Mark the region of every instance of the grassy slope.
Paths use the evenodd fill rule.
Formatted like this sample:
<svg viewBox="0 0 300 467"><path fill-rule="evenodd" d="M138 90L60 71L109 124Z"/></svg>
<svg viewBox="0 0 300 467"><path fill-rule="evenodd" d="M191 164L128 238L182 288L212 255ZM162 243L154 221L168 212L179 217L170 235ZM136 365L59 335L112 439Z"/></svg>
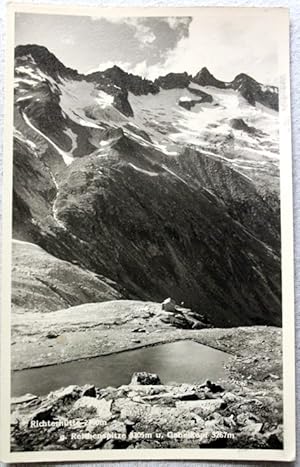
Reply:
<svg viewBox="0 0 300 467"><path fill-rule="evenodd" d="M44 313L84 303L109 300L121 298L121 294L114 289L114 283L91 272L66 261L63 261L49 254L38 246L30 243L15 241L13 242L12 287L12 303L13 311L18 313L29 312L35 312Z"/></svg>

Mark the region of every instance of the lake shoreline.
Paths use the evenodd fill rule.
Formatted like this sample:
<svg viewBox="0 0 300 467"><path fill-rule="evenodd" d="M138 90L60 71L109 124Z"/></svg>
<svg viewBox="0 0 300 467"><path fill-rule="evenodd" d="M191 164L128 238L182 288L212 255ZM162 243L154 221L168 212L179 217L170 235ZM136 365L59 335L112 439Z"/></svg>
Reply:
<svg viewBox="0 0 300 467"><path fill-rule="evenodd" d="M197 338L193 336L187 336L185 337L179 337L181 338L174 337L170 339L164 339L151 343L134 346L130 346L130 347L105 353L101 353L96 355L89 355L79 358L69 360L65 360L61 362L52 363L40 365L35 365L28 367L17 368L13 370L15 372L33 369L56 366L68 363L77 362L95 359L101 357L109 356L126 352L148 348L166 344L184 341L190 341L210 347L212 349L222 351L226 353L232 357L235 355L230 352L222 350L219 346L215 346L207 344L203 344L201 341L201 337ZM215 329L218 330L218 328Z"/></svg>
<svg viewBox="0 0 300 467"><path fill-rule="evenodd" d="M161 305L150 302L120 301L91 305L74 309L40 315L32 314L27 321L20 315L21 328L15 320L13 329L14 349L14 367L37 365L45 362L57 365L72 357L72 362L83 361L92 353L92 358L106 354L106 356L178 341L190 340L231 355L225 366L225 375L218 383L223 391L215 393L205 384L176 383L139 385L126 384L116 387L92 386L85 380L85 386L67 386L43 396L27 395L12 400L12 450L110 449L194 447L208 447L282 449L282 415L282 329L266 326L254 326L234 328L179 329L161 319ZM86 421L108 417L106 426L70 430L64 427L47 429L40 427L33 430L28 424L33 419L44 421L66 419L68 423L76 417ZM196 430L199 436L205 434L205 440L169 439L166 429L177 434L183 427L187 432ZM130 439L130 431L152 433L155 427L163 435L161 440ZM123 440L105 438L107 433L123 433ZM101 439L85 438L89 430ZM225 433L224 437L216 439L214 433ZM77 434L78 438L72 438L72 433Z"/></svg>
<svg viewBox="0 0 300 467"><path fill-rule="evenodd" d="M191 340L210 347L227 353L233 357L240 356L247 351L242 344L244 339L250 336L256 343L262 341L264 335L281 334L281 329L267 326L255 326L232 328L181 329L162 321L161 305L153 302L145 302L120 300L82 306L50 313L23 313L13 315L12 330L12 370L16 371L47 366L93 358L181 340Z"/></svg>
<svg viewBox="0 0 300 467"><path fill-rule="evenodd" d="M12 373L12 395L18 397L30 392L40 396L63 387L74 384L80 386L86 383L101 387L111 386L116 387L130 382L132 375L137 372L158 373L163 384L170 382L193 384L198 384L208 379L217 381L226 377L224 366L229 362L230 356L226 353L198 343L188 339L144 347L93 358L88 360L81 360L25 370Z"/></svg>

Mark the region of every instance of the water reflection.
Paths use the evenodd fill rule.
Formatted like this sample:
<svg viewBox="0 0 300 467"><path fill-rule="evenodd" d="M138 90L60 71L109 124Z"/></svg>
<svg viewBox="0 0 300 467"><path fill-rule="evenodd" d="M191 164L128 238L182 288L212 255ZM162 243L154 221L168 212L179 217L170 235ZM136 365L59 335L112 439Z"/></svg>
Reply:
<svg viewBox="0 0 300 467"><path fill-rule="evenodd" d="M144 371L157 373L163 382L194 383L203 382L206 378L216 381L224 376L224 364L229 358L228 354L197 343L193 341L187 340L158 345L85 360L34 369L17 371L12 373L12 395L17 396L29 393L40 395L46 394L50 391L72 384L83 385L87 383L95 384L97 387L118 386L129 383L132 375L136 371Z"/></svg>

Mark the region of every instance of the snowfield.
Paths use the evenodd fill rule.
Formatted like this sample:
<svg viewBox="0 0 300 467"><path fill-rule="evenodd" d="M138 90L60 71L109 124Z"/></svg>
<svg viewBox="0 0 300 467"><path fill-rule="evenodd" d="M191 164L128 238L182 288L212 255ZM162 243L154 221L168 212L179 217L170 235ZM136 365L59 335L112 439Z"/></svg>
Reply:
<svg viewBox="0 0 300 467"><path fill-rule="evenodd" d="M114 96L103 90L96 83L80 79L76 80L60 77L57 81L40 70L33 61L29 64L16 67L15 85L17 94L16 103L25 104L31 100L40 100L41 96L34 91L43 83L47 83L51 90L58 98L62 114L66 120L70 119L76 125L69 129L68 122L62 132L70 138L70 151L64 151L46 135L36 128L24 112L24 120L32 129L46 140L62 157L66 165L70 165L74 159L73 154L80 145L79 135L82 131L78 127L85 127L88 134L87 138L95 148L88 153L100 156L107 156L111 148L120 137L107 136L107 132L121 128L127 137L145 147L155 149L170 157L177 157L185 147L192 147L207 156L223 160L248 178L255 179L255 174L266 170L266 162L276 170L279 164L279 132L278 113L260 104L252 107L237 91L228 88L222 89L211 86L201 86L193 82L186 88L162 89L156 94L135 95L129 91L128 100L134 113L133 117L127 117L114 107ZM212 96L212 102L198 103L188 110L179 104L198 100L197 91ZM244 127L233 127L232 120L243 123ZM271 86L263 86L263 91L277 91Z"/></svg>
<svg viewBox="0 0 300 467"><path fill-rule="evenodd" d="M103 129L101 122L113 121L114 122L125 121L126 119L113 105L114 97L98 89L95 84L85 81L61 80L63 84L59 84L60 96L60 105L64 114L68 116L74 122L82 126L98 129Z"/></svg>
<svg viewBox="0 0 300 467"><path fill-rule="evenodd" d="M278 137L279 130L278 113L261 105L252 106L234 90L228 89L220 89L210 86L203 87L193 83L190 87L204 92L213 96L213 103L196 104L190 111L179 106L178 102L188 102L198 97L187 89L161 90L159 94L136 96L130 93L129 100L135 114L130 120L149 134L158 149L169 155L176 155L183 146L192 146L213 156L227 160L239 170L253 161L260 163L268 161L278 165L279 154ZM249 127L253 127L258 132L251 134L241 130L233 129L230 123L233 118L243 120Z"/></svg>

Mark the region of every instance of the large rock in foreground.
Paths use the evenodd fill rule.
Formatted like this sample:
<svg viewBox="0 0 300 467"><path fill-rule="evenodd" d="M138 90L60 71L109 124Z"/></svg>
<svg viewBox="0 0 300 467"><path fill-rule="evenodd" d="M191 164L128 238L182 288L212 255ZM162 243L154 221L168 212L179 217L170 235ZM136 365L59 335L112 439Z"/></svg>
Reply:
<svg viewBox="0 0 300 467"><path fill-rule="evenodd" d="M273 391L257 391L245 386L236 387L217 395L210 390L213 384L191 385L185 384L160 386L158 375L142 373L134 375L133 380L136 380L138 375L143 376L143 383L115 388L96 389L96 397L86 396L84 388L73 386L54 392L43 398L37 398L29 402L14 404L11 422L12 451L77 449L166 448L235 448L282 449L282 417L277 408L283 394L278 387Z"/></svg>

